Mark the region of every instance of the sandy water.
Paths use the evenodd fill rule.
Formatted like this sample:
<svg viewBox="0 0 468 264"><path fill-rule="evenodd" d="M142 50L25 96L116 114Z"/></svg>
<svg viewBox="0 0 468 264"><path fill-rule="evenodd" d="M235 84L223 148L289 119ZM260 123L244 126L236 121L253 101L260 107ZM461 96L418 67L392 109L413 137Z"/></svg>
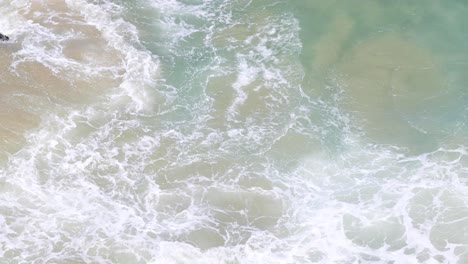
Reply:
<svg viewBox="0 0 468 264"><path fill-rule="evenodd" d="M294 1L102 0L17 0L0 2L0 31L12 39L0 45L0 263L468 263L468 93L466 89L468 5L461 1L330 1L298 0Z"/></svg>

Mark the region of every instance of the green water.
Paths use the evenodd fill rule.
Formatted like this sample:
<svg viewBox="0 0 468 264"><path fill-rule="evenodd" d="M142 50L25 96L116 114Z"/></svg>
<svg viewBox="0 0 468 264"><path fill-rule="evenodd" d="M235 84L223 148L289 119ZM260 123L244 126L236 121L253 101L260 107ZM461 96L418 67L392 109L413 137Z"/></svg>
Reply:
<svg viewBox="0 0 468 264"><path fill-rule="evenodd" d="M301 59L306 68L309 81L307 91L313 96L334 97L320 87L331 86L333 92L343 92L343 104L353 117L358 120L371 140L381 144L394 144L423 151L437 148L444 140L455 135L461 137L459 144L463 144L466 133L467 102L466 81L466 31L466 5L460 1L433 2L401 1L361 1L357 3L346 1L303 1L298 5L301 22L301 36L304 46Z"/></svg>

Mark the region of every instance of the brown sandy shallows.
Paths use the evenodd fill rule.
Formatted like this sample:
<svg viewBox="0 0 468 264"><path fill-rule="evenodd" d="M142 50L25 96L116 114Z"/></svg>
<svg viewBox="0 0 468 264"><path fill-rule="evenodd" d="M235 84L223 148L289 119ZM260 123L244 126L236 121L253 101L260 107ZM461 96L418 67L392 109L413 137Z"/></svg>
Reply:
<svg viewBox="0 0 468 264"><path fill-rule="evenodd" d="M32 22L32 27L42 27L56 37L35 42L31 38L35 36L22 35L14 36L14 41L2 44L0 51L0 84L0 161L5 161L7 156L18 150L24 143L24 133L39 126L42 115L53 111L55 107L62 105L84 104L93 102L106 91L119 85L124 71L122 60L122 54L110 46L102 36L101 32L93 26L87 25L83 16L76 11L68 8L65 1L55 0L53 1L32 1L30 7L24 7L18 10L18 15L25 25ZM49 56L45 58L27 50L31 45ZM61 52L54 55L53 50ZM65 38L68 34L72 37Z"/></svg>

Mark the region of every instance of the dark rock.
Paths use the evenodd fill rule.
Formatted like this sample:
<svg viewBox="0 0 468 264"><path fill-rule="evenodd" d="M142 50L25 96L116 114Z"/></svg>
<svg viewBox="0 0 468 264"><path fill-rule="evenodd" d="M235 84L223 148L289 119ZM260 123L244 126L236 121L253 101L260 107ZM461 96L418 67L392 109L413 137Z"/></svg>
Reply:
<svg viewBox="0 0 468 264"><path fill-rule="evenodd" d="M3 41L8 41L9 39L9 37L0 33L0 40Z"/></svg>

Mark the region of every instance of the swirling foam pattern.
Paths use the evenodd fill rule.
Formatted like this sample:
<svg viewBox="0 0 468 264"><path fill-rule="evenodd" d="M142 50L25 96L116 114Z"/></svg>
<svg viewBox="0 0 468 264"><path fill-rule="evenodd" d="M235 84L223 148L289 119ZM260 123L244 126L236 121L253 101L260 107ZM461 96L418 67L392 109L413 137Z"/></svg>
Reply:
<svg viewBox="0 0 468 264"><path fill-rule="evenodd" d="M468 92L467 5L461 1L416 1L224 0L16 0L0 2L0 31L12 38L0 45L0 263L455 263L468 263Z"/></svg>

